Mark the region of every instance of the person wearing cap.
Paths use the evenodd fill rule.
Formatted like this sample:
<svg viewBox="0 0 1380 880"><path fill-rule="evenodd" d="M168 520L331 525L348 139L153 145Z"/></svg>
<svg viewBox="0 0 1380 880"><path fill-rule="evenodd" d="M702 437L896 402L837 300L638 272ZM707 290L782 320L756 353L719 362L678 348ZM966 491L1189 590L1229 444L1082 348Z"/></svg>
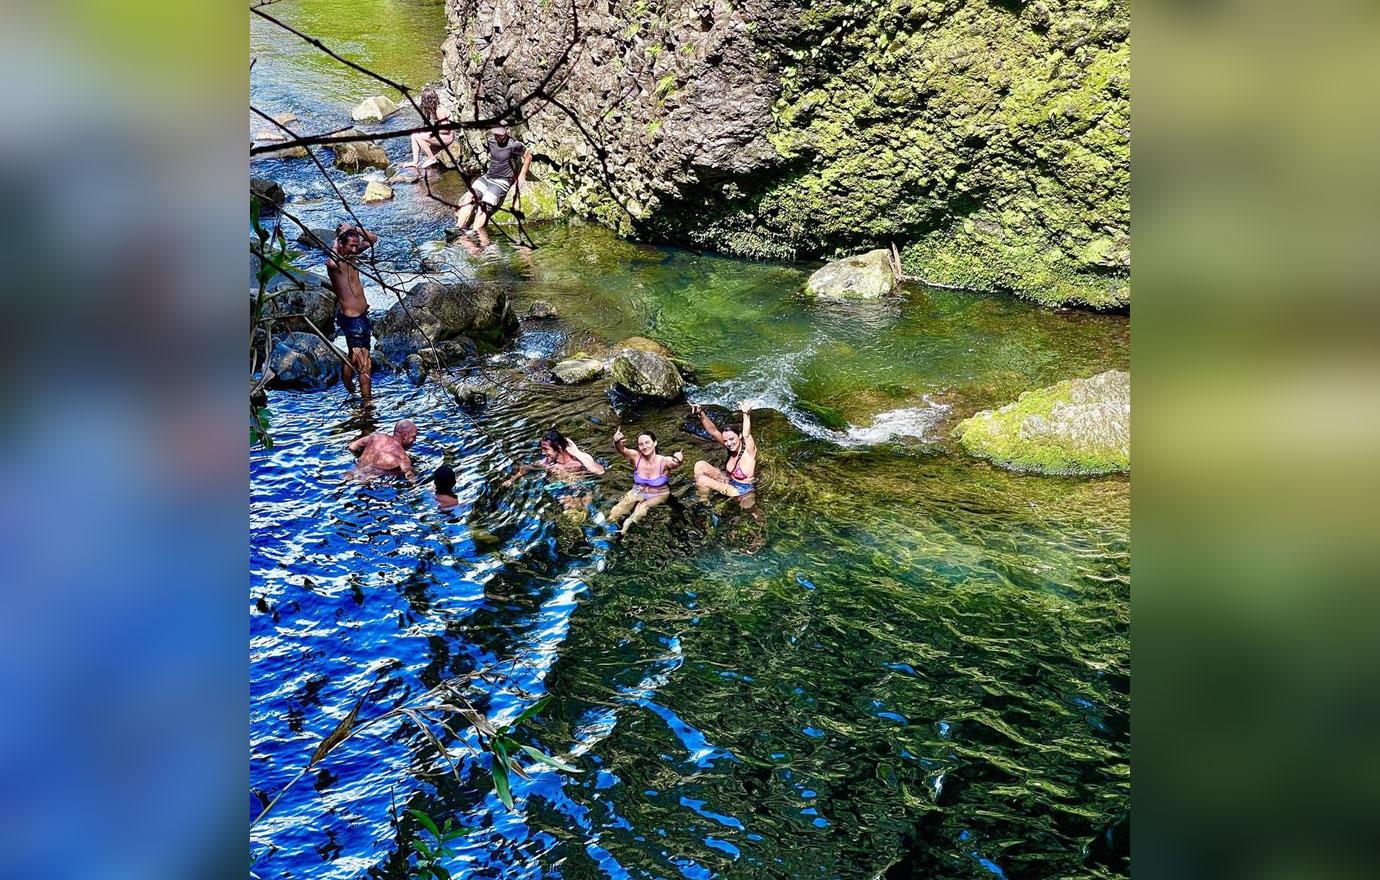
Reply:
<svg viewBox="0 0 1380 880"><path fill-rule="evenodd" d="M515 211L520 201L520 193L531 163L531 152L520 142L510 136L506 127L500 124L491 129L485 143L491 159L487 173L475 180L461 201L456 216L458 226L463 232L473 216L472 230L476 232L483 229L489 217L499 208L510 189L513 193L513 207Z"/></svg>

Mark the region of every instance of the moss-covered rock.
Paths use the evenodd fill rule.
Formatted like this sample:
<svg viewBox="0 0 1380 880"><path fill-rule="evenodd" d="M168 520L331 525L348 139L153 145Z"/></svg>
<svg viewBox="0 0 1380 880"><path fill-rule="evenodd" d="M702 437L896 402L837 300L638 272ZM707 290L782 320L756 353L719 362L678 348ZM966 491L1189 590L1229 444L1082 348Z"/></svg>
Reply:
<svg viewBox="0 0 1380 880"><path fill-rule="evenodd" d="M1129 0L673 0L655 5L639 0L577 0L582 48L570 63L562 108L545 107L520 128L569 210L633 236L682 241L749 257L815 257L897 244L906 272L939 283L1010 291L1044 303L1120 307L1129 304ZM445 47L445 72L463 107L477 99L491 110L536 85L570 40L570 8L540 0L446 0L453 29Z"/></svg>
<svg viewBox="0 0 1380 880"><path fill-rule="evenodd" d="M875 299L892 292L897 284L890 253L884 249L876 250L830 262L812 274L805 284L806 295L831 300Z"/></svg>
<svg viewBox="0 0 1380 880"><path fill-rule="evenodd" d="M1113 370L1085 379L1067 380L1045 388L1022 394L1018 400L997 410L985 410L958 424L954 435L968 452L1010 469L1051 474L1091 475L1130 471L1130 374Z"/></svg>
<svg viewBox="0 0 1380 880"><path fill-rule="evenodd" d="M634 349L623 349L610 364L609 373L616 386L636 396L665 400L674 400L681 396L683 389L683 380L673 362L667 358L653 352Z"/></svg>

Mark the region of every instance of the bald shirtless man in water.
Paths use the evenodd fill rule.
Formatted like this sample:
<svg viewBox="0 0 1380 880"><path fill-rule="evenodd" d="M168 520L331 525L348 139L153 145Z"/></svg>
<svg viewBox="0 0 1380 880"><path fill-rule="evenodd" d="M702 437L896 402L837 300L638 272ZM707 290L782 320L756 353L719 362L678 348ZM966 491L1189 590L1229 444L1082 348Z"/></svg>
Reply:
<svg viewBox="0 0 1380 880"><path fill-rule="evenodd" d="M415 475L410 457L407 451L417 438L417 428L411 420L403 419L396 423L392 434L376 433L359 438L350 444L349 450L357 459L354 475L356 479L367 479L374 476L402 474L409 482L415 482Z"/></svg>
<svg viewBox="0 0 1380 880"><path fill-rule="evenodd" d="M349 364L343 366L343 382L351 395L355 392L354 373L358 372L361 394L364 401L371 400L370 322L367 315L368 307L355 263L355 257L378 242L378 235L348 224L343 223L338 226L332 254L327 260L326 268L337 303L336 321L341 333L346 337Z"/></svg>

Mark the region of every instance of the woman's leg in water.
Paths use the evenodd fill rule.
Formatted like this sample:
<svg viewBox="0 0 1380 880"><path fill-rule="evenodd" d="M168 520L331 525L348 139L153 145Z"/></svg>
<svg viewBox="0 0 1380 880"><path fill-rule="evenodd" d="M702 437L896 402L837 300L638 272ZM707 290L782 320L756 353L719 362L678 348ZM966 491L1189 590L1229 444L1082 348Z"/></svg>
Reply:
<svg viewBox="0 0 1380 880"><path fill-rule="evenodd" d="M626 535L631 527L645 516L651 508L664 503L669 499L670 493L666 492L661 494L650 496L638 504L630 517L623 524L621 532Z"/></svg>
<svg viewBox="0 0 1380 880"><path fill-rule="evenodd" d="M616 525L642 500L640 492L634 488L625 493L610 511L608 519Z"/></svg>
<svg viewBox="0 0 1380 880"><path fill-rule="evenodd" d="M695 462L694 471L694 476L698 494L701 501L708 502L710 491L715 491L725 494L735 494L725 491L727 487L726 478L722 472L704 460Z"/></svg>

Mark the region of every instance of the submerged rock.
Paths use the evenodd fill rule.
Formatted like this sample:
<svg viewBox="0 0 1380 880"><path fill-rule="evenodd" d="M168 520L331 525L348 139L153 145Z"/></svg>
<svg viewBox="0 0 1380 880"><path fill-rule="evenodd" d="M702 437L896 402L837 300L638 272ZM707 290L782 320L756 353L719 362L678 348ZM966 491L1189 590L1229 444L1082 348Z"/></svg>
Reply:
<svg viewBox="0 0 1380 880"><path fill-rule="evenodd" d="M955 436L968 452L1010 469L1051 474L1091 475L1130 471L1130 378L1128 373L1113 370L1085 379L1066 380L1051 386L1022 394L1017 401L997 409L980 412L956 426Z"/></svg>
<svg viewBox="0 0 1380 880"><path fill-rule="evenodd" d="M636 349L624 349L614 359L608 370L616 386L634 395L665 400L674 400L681 396L683 389L683 380L674 363L668 358L653 352Z"/></svg>
<svg viewBox="0 0 1380 880"><path fill-rule="evenodd" d="M414 353L407 356L405 360L405 369L409 382L415 386L420 386L425 382L429 374L427 365L419 353Z"/></svg>
<svg viewBox="0 0 1380 880"><path fill-rule="evenodd" d="M362 198L364 202L369 203L386 201L392 199L394 194L392 189L387 185L378 181L369 181Z"/></svg>
<svg viewBox="0 0 1380 880"><path fill-rule="evenodd" d="M341 363L327 343L313 333L294 332L275 338L268 365L274 375L267 387L301 390L319 390L333 386L341 378Z"/></svg>
<svg viewBox="0 0 1380 880"><path fill-rule="evenodd" d="M291 145L257 155L259 158L276 159L300 158L302 159L309 158L310 154L307 147L299 145Z"/></svg>
<svg viewBox="0 0 1380 880"><path fill-rule="evenodd" d="M557 363L552 370L555 377L564 384L579 384L591 381L603 374L604 366L602 362L593 358L572 358Z"/></svg>
<svg viewBox="0 0 1380 880"><path fill-rule="evenodd" d="M805 286L806 294L822 299L835 300L860 299L875 299L890 293L896 288L896 278L890 253L884 249L877 249L866 253L845 258L826 264L811 275Z"/></svg>
<svg viewBox="0 0 1380 880"><path fill-rule="evenodd" d="M400 109L398 104L386 96L378 95L366 98L351 111L351 118L356 122L368 122L377 123L382 121Z"/></svg>

